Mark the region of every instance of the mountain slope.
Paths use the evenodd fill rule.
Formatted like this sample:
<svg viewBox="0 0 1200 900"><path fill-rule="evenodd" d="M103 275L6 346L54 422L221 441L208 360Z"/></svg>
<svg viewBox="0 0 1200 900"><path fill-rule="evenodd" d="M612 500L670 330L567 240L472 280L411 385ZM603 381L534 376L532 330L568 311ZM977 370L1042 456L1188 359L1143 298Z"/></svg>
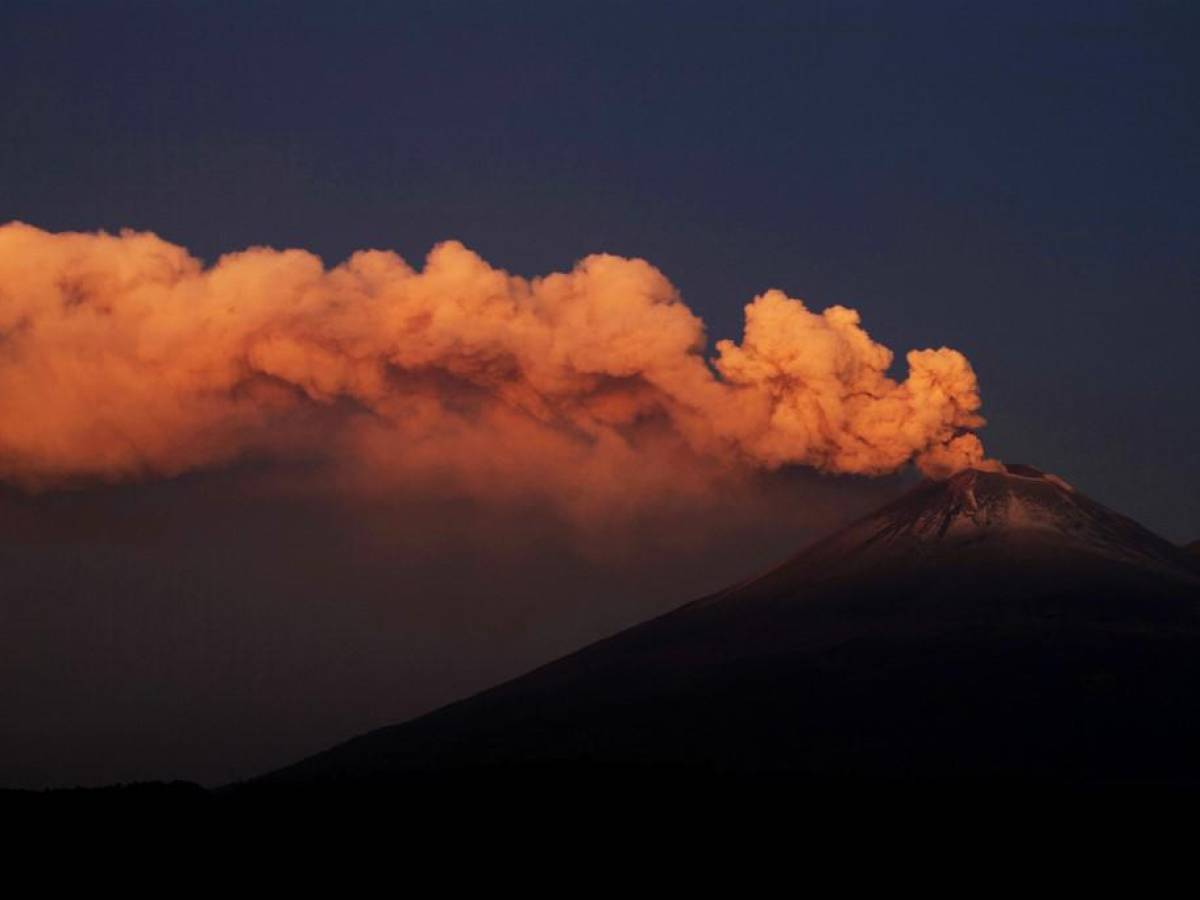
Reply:
<svg viewBox="0 0 1200 900"><path fill-rule="evenodd" d="M1076 491L1064 482L1024 465L1001 472L965 471L944 482L926 482L895 502L797 555L774 570L596 644L508 683L403 725L380 729L260 779L257 784L419 784L435 779L557 772L587 778L605 770L782 776L803 781L987 779L1079 783L1126 781L1200 782L1200 716L1195 715L1200 684L1200 572L1193 556Z"/></svg>

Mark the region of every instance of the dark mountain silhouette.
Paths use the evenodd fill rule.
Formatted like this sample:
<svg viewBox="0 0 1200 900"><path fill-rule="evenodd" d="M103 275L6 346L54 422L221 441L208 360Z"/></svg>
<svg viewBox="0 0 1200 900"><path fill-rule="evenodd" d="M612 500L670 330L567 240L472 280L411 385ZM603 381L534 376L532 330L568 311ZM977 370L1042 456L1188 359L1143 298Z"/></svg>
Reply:
<svg viewBox="0 0 1200 900"><path fill-rule="evenodd" d="M593 779L605 773L704 776L719 774L818 783L987 782L1033 784L1200 784L1200 566L1193 555L1079 493L1064 481L1028 466L1010 465L1002 472L968 470L942 482L924 482L893 503L803 551L772 571L585 648L515 680L402 725L380 729L244 785L242 791L281 786L418 786L470 779L499 780L528 775Z"/></svg>

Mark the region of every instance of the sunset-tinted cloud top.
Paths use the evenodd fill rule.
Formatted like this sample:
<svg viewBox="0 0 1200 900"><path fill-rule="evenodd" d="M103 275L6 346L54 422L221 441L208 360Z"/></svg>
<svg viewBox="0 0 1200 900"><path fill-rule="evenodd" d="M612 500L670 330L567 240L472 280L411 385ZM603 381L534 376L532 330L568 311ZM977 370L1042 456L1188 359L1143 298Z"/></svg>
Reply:
<svg viewBox="0 0 1200 900"><path fill-rule="evenodd" d="M721 471L806 466L833 473L882 474L912 462L933 476L985 462L975 429L983 424L975 374L964 355L947 348L911 351L903 382L888 377L893 352L869 338L856 311L835 305L819 312L775 289L747 304L743 339L717 341L715 358L705 359L705 327L662 273L646 261L601 254L585 257L570 271L527 280L494 268L456 241L436 245L419 271L392 252L362 251L330 270L308 251L255 248L228 255L207 268L185 250L148 233L51 233L13 222L0 228L0 480L34 489L94 479L110 481L163 477L246 458L328 459L370 479L437 482L472 496L530 490L586 507L599 497L650 495L698 467Z"/></svg>

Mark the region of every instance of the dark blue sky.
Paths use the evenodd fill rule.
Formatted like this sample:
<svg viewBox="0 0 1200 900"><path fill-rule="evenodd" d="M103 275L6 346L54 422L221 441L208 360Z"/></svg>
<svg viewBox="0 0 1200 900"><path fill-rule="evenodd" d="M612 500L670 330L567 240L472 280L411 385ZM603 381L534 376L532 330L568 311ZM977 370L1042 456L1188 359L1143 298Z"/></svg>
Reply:
<svg viewBox="0 0 1200 900"><path fill-rule="evenodd" d="M1057 471L1096 497L1176 539L1200 537L1200 430L1197 417L1200 221L1200 5L1179 3L743 3L299 2L9 2L0 7L0 215L51 229L149 228L207 258L251 244L309 247L333 263L358 247L389 247L416 261L441 238L458 237L494 263L526 275L561 269L593 250L643 256L665 271L718 337L740 335L741 306L772 285L821 307L837 302L859 308L872 335L895 349L947 344L967 353L982 379L991 453Z"/></svg>

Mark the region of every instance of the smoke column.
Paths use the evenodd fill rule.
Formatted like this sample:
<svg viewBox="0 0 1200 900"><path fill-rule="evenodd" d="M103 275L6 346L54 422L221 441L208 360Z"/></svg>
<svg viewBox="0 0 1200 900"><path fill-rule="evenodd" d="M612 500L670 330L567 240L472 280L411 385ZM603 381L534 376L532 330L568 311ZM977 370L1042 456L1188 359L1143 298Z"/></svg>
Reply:
<svg viewBox="0 0 1200 900"><path fill-rule="evenodd" d="M496 269L456 241L436 245L419 271L391 252L363 251L328 271L310 252L256 248L224 256L211 268L152 233L51 233L16 222L0 227L0 481L35 490L83 482L159 478L247 459L323 461L368 486L417 482L474 498L535 493L583 514L603 504L635 504L669 492L710 489L713 478L798 465L833 473L883 474L912 462L935 477L987 461L974 430L983 424L975 374L963 354L946 348L911 351L904 381L887 377L894 355L864 332L857 312L837 305L818 312L774 289L746 305L743 341L720 340L707 360L704 327L663 274L643 260L591 255L567 272L527 280Z"/></svg>

